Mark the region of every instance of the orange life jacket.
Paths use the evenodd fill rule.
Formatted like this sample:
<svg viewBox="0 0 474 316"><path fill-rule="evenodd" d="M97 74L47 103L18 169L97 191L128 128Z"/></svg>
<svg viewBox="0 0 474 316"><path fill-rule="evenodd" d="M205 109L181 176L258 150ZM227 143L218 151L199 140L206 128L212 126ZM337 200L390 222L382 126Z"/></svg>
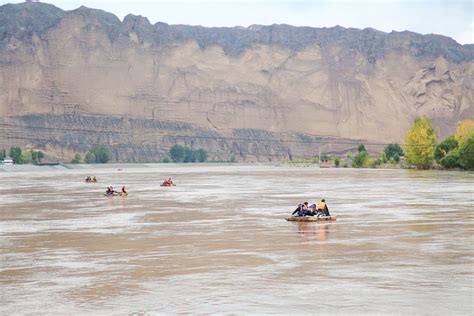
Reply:
<svg viewBox="0 0 474 316"><path fill-rule="evenodd" d="M317 207L319 209L323 210L327 207L326 206L325 202L320 202Z"/></svg>

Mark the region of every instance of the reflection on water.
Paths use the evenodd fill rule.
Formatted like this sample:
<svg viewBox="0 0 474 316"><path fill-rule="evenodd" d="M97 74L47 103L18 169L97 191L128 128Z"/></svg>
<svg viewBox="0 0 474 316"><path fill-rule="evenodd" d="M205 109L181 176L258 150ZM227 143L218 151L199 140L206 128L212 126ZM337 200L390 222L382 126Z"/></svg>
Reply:
<svg viewBox="0 0 474 316"><path fill-rule="evenodd" d="M100 183L90 185L82 181L92 170L79 170L0 174L0 270L1 294L0 314L73 313L123 314L166 313L268 313L473 314L473 173L431 171L320 169L274 166L220 165L160 165L156 168L130 169L105 168L93 170ZM309 223L287 222L283 219L302 201L317 201L324 198L338 221ZM104 197L105 186L126 184L130 195L125 197ZM172 177L177 186L170 188L159 187L163 178Z"/></svg>
<svg viewBox="0 0 474 316"><path fill-rule="evenodd" d="M314 239L316 239L320 241L324 241L328 238L329 230L331 223L315 222L293 222L298 228L298 232L304 241L308 241Z"/></svg>

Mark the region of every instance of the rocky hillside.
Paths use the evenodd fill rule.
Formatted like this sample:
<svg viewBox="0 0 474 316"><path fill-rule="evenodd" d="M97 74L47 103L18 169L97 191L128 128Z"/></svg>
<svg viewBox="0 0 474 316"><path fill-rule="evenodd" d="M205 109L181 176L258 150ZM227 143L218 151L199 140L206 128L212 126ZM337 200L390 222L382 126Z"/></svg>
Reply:
<svg viewBox="0 0 474 316"><path fill-rule="evenodd" d="M458 120L474 117L473 93L474 45L461 45L448 37L404 32L385 33L373 29L315 28L284 25L215 28L157 23L153 25L144 17L129 15L122 21L110 13L82 7L72 11L65 11L44 3L5 4L0 11L0 149L13 145L44 150L68 160L76 152L85 152L94 144L107 144L112 150L117 161L151 161L160 159L171 146L177 143L208 150L212 158L227 159L233 155L243 161L276 160L313 156L320 151L342 152L364 141L372 151L379 151L388 142L400 142L415 117L425 114L432 119L440 136L452 133Z"/></svg>

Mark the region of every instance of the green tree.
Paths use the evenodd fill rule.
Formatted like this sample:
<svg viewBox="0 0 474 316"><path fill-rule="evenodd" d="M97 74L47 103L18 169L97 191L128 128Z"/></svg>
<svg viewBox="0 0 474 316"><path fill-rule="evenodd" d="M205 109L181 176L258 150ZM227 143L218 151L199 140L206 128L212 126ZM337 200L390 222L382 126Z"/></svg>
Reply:
<svg viewBox="0 0 474 316"><path fill-rule="evenodd" d="M460 156L459 151L458 149L453 149L448 152L444 157L439 160L440 165L445 169L460 168L462 167L459 160Z"/></svg>
<svg viewBox="0 0 474 316"><path fill-rule="evenodd" d="M81 155L78 153L76 153L74 157L75 158L71 160L71 163L74 164L80 164L82 159ZM94 156L94 160L95 162L95 158Z"/></svg>
<svg viewBox="0 0 474 316"><path fill-rule="evenodd" d="M30 150L31 160L33 164L39 163L38 162L38 153L36 151Z"/></svg>
<svg viewBox="0 0 474 316"><path fill-rule="evenodd" d="M393 157L397 154L398 156L398 161L401 155L402 157L404 154L402 149L399 144L393 143L395 144L390 144L386 145L384 149L385 159L388 160Z"/></svg>
<svg viewBox="0 0 474 316"><path fill-rule="evenodd" d="M368 165L372 168L376 168L382 164L382 158L380 157L373 159L368 159Z"/></svg>
<svg viewBox="0 0 474 316"><path fill-rule="evenodd" d="M96 158L94 153L90 152L87 152L84 159L85 163L90 164L94 163L96 162Z"/></svg>
<svg viewBox="0 0 474 316"><path fill-rule="evenodd" d="M0 150L0 160L2 160L6 157L6 153L5 149L1 149L3 150Z"/></svg>
<svg viewBox="0 0 474 316"><path fill-rule="evenodd" d="M396 153L392 156L392 160L393 159L395 163L399 163L400 159L400 157L398 153Z"/></svg>
<svg viewBox="0 0 474 316"><path fill-rule="evenodd" d="M163 163L170 163L171 161L171 159L167 156L165 156L162 160Z"/></svg>
<svg viewBox="0 0 474 316"><path fill-rule="evenodd" d="M41 163L41 161L44 157L44 153L42 151L38 151L37 154L37 158L39 163Z"/></svg>
<svg viewBox="0 0 474 316"><path fill-rule="evenodd" d="M405 146L404 144L405 159L408 164L414 165L419 169L424 169L429 168L434 159L434 149L436 144L437 138L431 122L427 117L423 117L416 119L412 127L405 136Z"/></svg>
<svg viewBox="0 0 474 316"><path fill-rule="evenodd" d="M185 147L180 145L175 145L170 149L169 154L170 158L175 162L183 162L186 154Z"/></svg>
<svg viewBox="0 0 474 316"><path fill-rule="evenodd" d="M111 155L109 149L103 145L95 145L90 152L94 154L95 158L95 163L107 163L110 159Z"/></svg>
<svg viewBox="0 0 474 316"><path fill-rule="evenodd" d="M467 119L465 120L460 121L457 123L455 137L460 147L470 136L474 135L474 121L472 120Z"/></svg>
<svg viewBox="0 0 474 316"><path fill-rule="evenodd" d="M343 167L346 168L352 165L353 157L353 156L351 152L347 152L345 156L345 163L344 161Z"/></svg>
<svg viewBox="0 0 474 316"><path fill-rule="evenodd" d="M474 170L474 134L466 139L465 139L465 140L459 148L459 162L462 167L467 170Z"/></svg>
<svg viewBox="0 0 474 316"><path fill-rule="evenodd" d="M38 151L30 150L31 158L32 163L35 164L40 163L42 158L44 157L44 155L42 151Z"/></svg>
<svg viewBox="0 0 474 316"><path fill-rule="evenodd" d="M438 144L435 148L434 156L435 160L439 163L441 159L445 157L450 151L455 149L458 148L458 143L454 135L453 135L446 138Z"/></svg>
<svg viewBox="0 0 474 316"><path fill-rule="evenodd" d="M26 152L21 154L19 161L19 164L30 164L32 161L32 151L28 151Z"/></svg>
<svg viewBox="0 0 474 316"><path fill-rule="evenodd" d="M363 151L360 151L352 157L352 166L358 168L363 167L368 158L368 154L365 150L361 150Z"/></svg>
<svg viewBox="0 0 474 316"><path fill-rule="evenodd" d="M339 157L335 157L334 162L335 166L338 167L339 167L340 163L340 158Z"/></svg>
<svg viewBox="0 0 474 316"><path fill-rule="evenodd" d="M359 153L362 152L367 152L367 151L364 145L362 144L361 143L358 147L358 151Z"/></svg>
<svg viewBox="0 0 474 316"><path fill-rule="evenodd" d="M198 163L199 162L206 162L208 158L208 153L204 149L200 149L196 151L196 155Z"/></svg>
<svg viewBox="0 0 474 316"><path fill-rule="evenodd" d="M20 158L22 154L21 148L15 146L10 148L9 156L10 156L15 164L17 164L21 163L20 160Z"/></svg>
<svg viewBox="0 0 474 316"><path fill-rule="evenodd" d="M183 162L187 163L194 162L196 161L195 152L195 151L189 148L185 147L185 151L184 158Z"/></svg>

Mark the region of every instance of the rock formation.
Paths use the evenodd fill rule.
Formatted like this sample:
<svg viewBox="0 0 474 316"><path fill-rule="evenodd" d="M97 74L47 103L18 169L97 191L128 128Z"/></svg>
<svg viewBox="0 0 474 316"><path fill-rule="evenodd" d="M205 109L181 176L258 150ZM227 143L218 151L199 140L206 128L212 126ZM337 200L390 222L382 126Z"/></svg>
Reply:
<svg viewBox="0 0 474 316"><path fill-rule="evenodd" d="M15 145L43 150L68 160L77 152L85 152L94 144L106 144L112 149L116 161L155 161L161 159L172 145L177 143L209 151L211 159L228 159L233 155L242 161L279 160L312 156L320 152L342 152L364 142L371 151L380 151L386 143L403 142L403 136L418 115L431 117L440 137L453 133L457 120L474 117L473 93L474 45L461 45L450 38L438 35L422 35L410 32L385 33L372 29L294 27L285 25L215 28L157 23L153 25L144 17L127 15L122 22L111 13L82 7L72 11L65 11L44 3L6 4L0 7L0 149Z"/></svg>

